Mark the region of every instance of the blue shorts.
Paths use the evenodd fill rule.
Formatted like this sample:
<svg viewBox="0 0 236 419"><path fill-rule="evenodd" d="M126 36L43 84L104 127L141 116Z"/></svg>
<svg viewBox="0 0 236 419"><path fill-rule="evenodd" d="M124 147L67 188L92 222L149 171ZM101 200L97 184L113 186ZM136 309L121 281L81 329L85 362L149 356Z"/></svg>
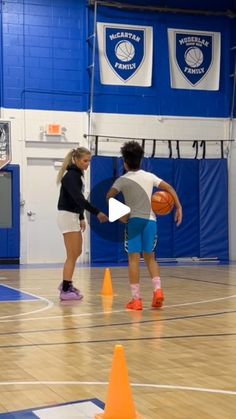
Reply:
<svg viewBox="0 0 236 419"><path fill-rule="evenodd" d="M130 218L126 229L125 236L126 234L125 241L125 248L128 253L150 253L154 251L157 243L157 225L155 220L149 220L141 218Z"/></svg>

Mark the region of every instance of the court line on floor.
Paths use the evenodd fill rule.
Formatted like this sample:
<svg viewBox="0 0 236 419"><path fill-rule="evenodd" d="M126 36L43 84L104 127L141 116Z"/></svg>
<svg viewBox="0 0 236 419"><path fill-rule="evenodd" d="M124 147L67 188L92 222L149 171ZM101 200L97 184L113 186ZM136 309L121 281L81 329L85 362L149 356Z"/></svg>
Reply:
<svg viewBox="0 0 236 419"><path fill-rule="evenodd" d="M236 284L231 283L219 282L220 281L207 280L195 278L179 276L175 275L169 275L168 278L172 278L180 280L193 281L200 283L204 283L216 285L224 285L230 287L235 287L236 285Z"/></svg>
<svg viewBox="0 0 236 419"><path fill-rule="evenodd" d="M92 340L81 340L52 342L34 343L7 345L0 345L0 349L10 349L34 347L40 348L38 347L56 346L54 347L61 346L72 345L93 344L116 343L117 341L122 342L137 342L158 340L162 340L191 339L216 338L235 337L236 333L219 333L215 334L206 334L186 335L164 336L139 337L137 338L112 338L100 340L96 339Z"/></svg>
<svg viewBox="0 0 236 419"><path fill-rule="evenodd" d="M82 313L65 315L63 314L55 316L39 317L25 318L20 320L23 321L50 320L63 318L82 317L90 317L95 315L114 314L119 313L128 312L126 308L121 310L116 310L102 311L94 313ZM54 304L53 302L43 297L37 297L48 302L47 306L37 310L18 314L5 316L0 316L0 323L17 321L17 316L24 316L28 314L34 314L38 312L46 310L52 307ZM169 308L182 307L202 304L209 303L236 298L236 294L233 295L209 300L198 301L186 303L182 303L173 305L165 305L164 308ZM151 310L149 308L144 308L143 311ZM80 304L82 302L76 302Z"/></svg>
<svg viewBox="0 0 236 419"><path fill-rule="evenodd" d="M138 324L141 325L149 323L154 323L158 322L160 323L172 321L187 320L206 317L220 316L228 314L235 314L236 310L228 310L230 311L225 310L220 312L212 312L182 316L174 317L168 317L152 319L144 320L130 321L126 321L115 323L103 324L105 323L99 324L82 326L68 327L64 327L58 328L25 330L23 333L26 334L49 333L69 331L79 331L87 329L104 328L110 327L114 327ZM12 331L8 332L0 332L0 336L15 335L22 334L22 331Z"/></svg>
<svg viewBox="0 0 236 419"><path fill-rule="evenodd" d="M209 388L185 386L173 385L155 384L151 383L145 384L147 383L129 383L133 387L138 387L153 388L169 390L189 391L210 393L226 395L231 395L236 396L236 391L232 390L213 389ZM18 386L26 385L24 386L31 385L29 386L36 385L46 385L51 386L56 385L56 386L60 385L85 386L104 385L108 385L108 382L94 381L95 382L87 381L13 381L11 382L7 381L5 382L0 382L0 386Z"/></svg>
<svg viewBox="0 0 236 419"><path fill-rule="evenodd" d="M46 302L46 306L42 307L42 308L26 312L22 313L15 314L4 316L0 316L0 319L10 319L14 321L16 321L18 318L19 317L25 316L30 314L30 315L45 311L46 310L50 309L54 304L54 302L44 297L39 296L30 292L25 291L12 287L8 285L5 285L6 287L14 290L20 292L30 295L37 299L34 301L40 300ZM10 320L0 320L0 322L8 321ZM32 300L28 300L31 302L32 302ZM20 302L21 302L20 298L19 301ZM17 319L12 319L15 318Z"/></svg>
<svg viewBox="0 0 236 419"><path fill-rule="evenodd" d="M179 307L193 305L208 303L210 303L219 301L224 300L231 299L236 297L236 294L233 294L233 295L225 297L215 298L217 299L206 300L193 302L177 304L173 305L166 305L163 307L168 308Z"/></svg>

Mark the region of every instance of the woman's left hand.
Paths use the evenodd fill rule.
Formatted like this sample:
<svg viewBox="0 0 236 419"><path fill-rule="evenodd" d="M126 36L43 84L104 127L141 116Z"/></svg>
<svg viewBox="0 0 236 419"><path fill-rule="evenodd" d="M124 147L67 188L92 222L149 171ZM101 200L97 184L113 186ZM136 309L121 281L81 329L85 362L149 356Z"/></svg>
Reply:
<svg viewBox="0 0 236 419"><path fill-rule="evenodd" d="M80 224L81 232L84 232L86 228L86 224L85 220L80 220Z"/></svg>

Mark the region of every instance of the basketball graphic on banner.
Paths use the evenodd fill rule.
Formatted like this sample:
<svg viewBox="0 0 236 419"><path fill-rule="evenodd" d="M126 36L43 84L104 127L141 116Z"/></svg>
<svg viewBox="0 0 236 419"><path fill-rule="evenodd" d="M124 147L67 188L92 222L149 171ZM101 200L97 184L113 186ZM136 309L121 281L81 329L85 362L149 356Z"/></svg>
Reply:
<svg viewBox="0 0 236 419"><path fill-rule="evenodd" d="M99 22L97 24L97 33L99 57L100 83L102 84L130 86L144 86L149 87L152 85L153 55L153 28L150 26L144 26L125 24L118 24Z"/></svg>
<svg viewBox="0 0 236 419"><path fill-rule="evenodd" d="M12 158L11 151L11 143L10 126L10 122L6 121L1 121L0 124L0 169L1 169L5 166L10 163Z"/></svg>
<svg viewBox="0 0 236 419"><path fill-rule="evenodd" d="M196 47L191 47L186 50L184 57L186 64L193 68L197 68L198 67L203 63L203 58L204 60L203 54L200 48Z"/></svg>
<svg viewBox="0 0 236 419"><path fill-rule="evenodd" d="M116 45L115 50L115 54L118 59L123 62L128 62L132 60L135 54L135 49L132 43L128 41L124 40L126 41L121 41Z"/></svg>

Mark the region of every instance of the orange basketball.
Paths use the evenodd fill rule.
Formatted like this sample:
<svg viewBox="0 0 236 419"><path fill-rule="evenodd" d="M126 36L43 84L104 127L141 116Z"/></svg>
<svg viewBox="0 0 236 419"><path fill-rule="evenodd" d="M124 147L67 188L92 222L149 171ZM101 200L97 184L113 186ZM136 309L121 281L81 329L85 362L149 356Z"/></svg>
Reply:
<svg viewBox="0 0 236 419"><path fill-rule="evenodd" d="M163 191L158 191L153 194L151 200L152 209L156 215L165 215L169 214L172 210L174 206L174 201L172 196L169 192Z"/></svg>

